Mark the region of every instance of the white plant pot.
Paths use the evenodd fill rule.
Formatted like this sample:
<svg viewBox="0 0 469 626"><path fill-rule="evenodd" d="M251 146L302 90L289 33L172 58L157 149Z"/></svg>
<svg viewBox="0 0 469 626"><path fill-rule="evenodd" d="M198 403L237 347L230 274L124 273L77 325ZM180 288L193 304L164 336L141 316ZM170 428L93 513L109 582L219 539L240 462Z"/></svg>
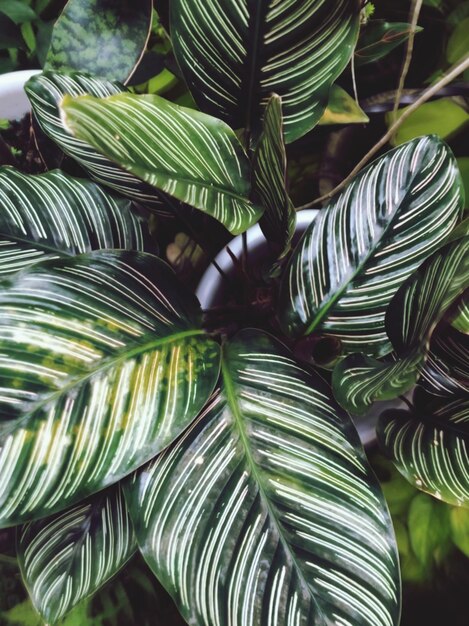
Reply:
<svg viewBox="0 0 469 626"><path fill-rule="evenodd" d="M203 309L206 310L226 303L227 289L226 282L212 262L208 267L198 285L196 293ZM393 401L376 403L367 414L353 419L363 445L371 448L376 442L376 423L381 412L388 408L402 408L406 406L399 398ZM236 275L236 265L232 257L241 259L243 254L243 237L239 235L229 242L227 246L219 252L215 259L218 265L229 278ZM258 263L266 259L267 242L259 226L255 225L247 231L246 235L249 263ZM319 212L318 210L306 210L298 212L296 232L294 239L295 245Z"/></svg>
<svg viewBox="0 0 469 626"><path fill-rule="evenodd" d="M30 111L30 104L28 99L24 90L24 85L30 77L41 72L41 70L23 70L0 75L0 118L7 119L11 121L21 119L24 115Z"/></svg>
<svg viewBox="0 0 469 626"><path fill-rule="evenodd" d="M212 262L207 268L196 290L196 295L200 302L203 310L207 310L224 302L225 290L225 281L216 267ZM233 260L233 255L238 259L242 259L243 251L243 236L239 235L230 241L225 248L221 250L215 258L215 262L227 276L233 275L236 269ZM247 231L246 236L248 253L250 262L258 262L268 245L258 223ZM298 241L319 211L312 209L298 212L296 230L294 242Z"/></svg>

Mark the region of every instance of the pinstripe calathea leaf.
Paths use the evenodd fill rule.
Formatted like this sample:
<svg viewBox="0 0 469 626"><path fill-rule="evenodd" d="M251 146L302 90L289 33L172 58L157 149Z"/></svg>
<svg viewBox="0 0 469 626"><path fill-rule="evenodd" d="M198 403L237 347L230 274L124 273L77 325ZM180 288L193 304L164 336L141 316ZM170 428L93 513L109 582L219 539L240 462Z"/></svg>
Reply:
<svg viewBox="0 0 469 626"><path fill-rule="evenodd" d="M340 339L344 354L362 351L369 356L384 356L393 350L385 331L385 316L389 303L400 286L449 235L462 215L463 201L462 183L454 157L448 147L434 135L412 140L381 157L358 174L350 185L327 206L313 222L296 248L282 279L279 307L279 318L284 331L294 337L315 333Z"/></svg>
<svg viewBox="0 0 469 626"><path fill-rule="evenodd" d="M125 82L134 72L144 52L151 29L152 17L152 0L76 0L69 0L53 27L50 46L46 60L45 69L51 70L88 72L98 77Z"/></svg>
<svg viewBox="0 0 469 626"><path fill-rule="evenodd" d="M61 104L62 116L66 128L80 139L95 147L99 152L139 178L175 198L201 210L218 220L233 234L241 233L258 221L263 209L249 201L250 187L249 160L235 134L226 124L211 116L172 103L156 95L119 94L105 99L88 96L73 98L65 96Z"/></svg>
<svg viewBox="0 0 469 626"><path fill-rule="evenodd" d="M171 212L166 198L160 192L123 169L96 151L93 147L71 135L66 129L62 121L59 106L64 94L76 96L87 94L102 97L128 91L122 84L101 79L77 72L69 74L48 71L34 76L26 83L25 89L31 104L34 115L44 133L60 147L63 152L79 163L95 181L160 213L166 215Z"/></svg>
<svg viewBox="0 0 469 626"><path fill-rule="evenodd" d="M415 487L451 504L469 508L469 393L460 396L454 395L432 408L428 404L426 410L415 407L412 411L391 410L383 412L378 423L377 433L380 444L386 454L391 458L398 469Z"/></svg>
<svg viewBox="0 0 469 626"><path fill-rule="evenodd" d="M313 128L320 119L327 104L329 88L349 62L358 34L360 3L356 0L294 0L281 2L240 0L171 0L171 35L176 58L194 98L201 109L225 120L234 128L245 128L255 132L262 116L262 106L274 91L281 96L284 104L286 142L290 142L300 137Z"/></svg>
<svg viewBox="0 0 469 626"><path fill-rule="evenodd" d="M276 246L279 252L279 259L283 258L290 248L291 240L295 231L296 221L296 212L287 192L286 168L287 162L283 134L282 102L279 96L273 95L269 101L265 110L263 124L263 130L256 148L253 161L253 195L265 209L259 224L268 242Z"/></svg>
<svg viewBox="0 0 469 626"><path fill-rule="evenodd" d="M117 484L55 515L30 523L18 529L17 554L23 578L34 606L46 623L55 624L79 602L96 591L124 566L135 552L137 547L121 488Z"/></svg>
<svg viewBox="0 0 469 626"><path fill-rule="evenodd" d="M255 625L397 625L399 616L399 573L391 522L377 482L370 469L349 416L333 401L328 385L316 374L304 371L292 360L283 345L259 331L244 330L223 348L221 385L199 417L172 446L126 481L125 493L140 549L151 568L174 598L187 623L200 626Z"/></svg>
<svg viewBox="0 0 469 626"><path fill-rule="evenodd" d="M119 249L144 250L144 236L141 223L131 210L131 202L106 192L90 181L73 178L58 170L38 175L26 175L10 167L1 167L0 172L0 274L2 278L44 259L89 252L95 249Z"/></svg>
<svg viewBox="0 0 469 626"><path fill-rule="evenodd" d="M409 391L415 384L424 367L430 346L430 342L433 332L444 315L460 298L469 285L469 237L467 236L450 242L439 249L428 259L405 281L393 298L386 313L386 330L394 349L394 360L383 362L358 354L350 355L337 365L333 374L333 386L336 399L350 412L356 414L364 413L375 400L387 400Z"/></svg>
<svg viewBox="0 0 469 626"><path fill-rule="evenodd" d="M4 283L0 295L0 527L10 526L53 514L114 483L147 461L168 444L194 419L213 390L219 371L219 348L200 328L201 312L197 300L184 289L168 266L152 255L136 252L98 251L78 256L41 262L14 275L9 283Z"/></svg>

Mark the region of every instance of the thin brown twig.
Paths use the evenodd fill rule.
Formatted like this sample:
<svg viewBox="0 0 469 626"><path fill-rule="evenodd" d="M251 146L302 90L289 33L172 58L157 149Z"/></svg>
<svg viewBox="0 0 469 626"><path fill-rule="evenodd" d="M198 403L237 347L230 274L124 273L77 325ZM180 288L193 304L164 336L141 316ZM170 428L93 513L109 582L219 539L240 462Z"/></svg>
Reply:
<svg viewBox="0 0 469 626"><path fill-rule="evenodd" d="M397 118L397 111L398 111L407 76L412 60L416 30L421 10L423 4L423 0L412 0L409 18L410 22L410 32L406 48L406 52L400 76L398 87L396 93L392 115L392 121L395 122Z"/></svg>
<svg viewBox="0 0 469 626"><path fill-rule="evenodd" d="M310 208L331 198L344 188L381 148L385 146L399 128L419 107L430 99L441 89L451 82L461 74L469 69L469 53L456 64L438 81L434 85L430 87L411 105L404 110L402 114L383 136L360 161L343 181L331 191L324 195L308 203L296 208L297 211Z"/></svg>

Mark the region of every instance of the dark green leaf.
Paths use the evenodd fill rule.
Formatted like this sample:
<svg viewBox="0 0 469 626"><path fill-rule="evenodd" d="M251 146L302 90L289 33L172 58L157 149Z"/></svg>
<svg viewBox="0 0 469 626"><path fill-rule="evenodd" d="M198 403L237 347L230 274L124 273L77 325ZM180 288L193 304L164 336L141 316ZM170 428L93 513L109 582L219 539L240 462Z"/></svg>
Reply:
<svg viewBox="0 0 469 626"><path fill-rule="evenodd" d="M21 24L35 20L37 16L33 8L23 1L17 0L0 0L0 12L8 17L16 24Z"/></svg>
<svg viewBox="0 0 469 626"><path fill-rule="evenodd" d="M190 89L200 108L227 121L232 127L260 131L261 107L273 92L281 95L284 107L286 141L290 142L302 136L317 124L327 104L329 88L349 62L358 35L359 3L355 0L296 0L272 3L267 0L208 0L172 0L171 5L171 34L176 57Z"/></svg>
<svg viewBox="0 0 469 626"><path fill-rule="evenodd" d="M416 139L386 154L359 173L351 184L324 209L309 227L296 249L284 275L280 295L279 318L284 332L296 337L316 331L340 339L345 353L362 351L371 356L381 356L392 351L385 329L385 316L389 303L400 286L452 231L462 215L462 184L453 155L447 146L434 136ZM399 306L396 315L403 316Z"/></svg>
<svg viewBox="0 0 469 626"><path fill-rule="evenodd" d="M279 258L283 258L289 250L292 237L295 231L296 221L296 213L287 191L286 168L287 164L283 133L282 101L280 97L273 95L265 109L262 133L255 151L253 162L253 197L258 200L265 209L259 223L262 230L268 242L278 246Z"/></svg>
<svg viewBox="0 0 469 626"><path fill-rule="evenodd" d="M85 74L75 73L70 75L53 72L45 72L31 78L26 84L25 89L31 103L34 114L43 132L51 139L68 155L75 159L89 174L96 181L159 212L167 214L168 210L161 197L161 193L130 174L100 154L88 144L73 137L64 127L58 106L66 93L75 96L88 94L103 97L123 92L127 89L119 83L96 79Z"/></svg>
<svg viewBox="0 0 469 626"><path fill-rule="evenodd" d="M351 413L356 415L365 414L374 401L380 401L391 400L408 391L414 386L424 359L420 351L416 350L410 354L407 358L389 362L381 362L361 354L353 354L340 361L333 371L332 383L335 397L339 403Z"/></svg>
<svg viewBox="0 0 469 626"><path fill-rule="evenodd" d="M411 25L407 23L391 23L384 20L371 20L361 31L355 52L355 65L358 67L378 60L384 57L395 48L407 40L411 32ZM423 28L416 26L416 33L420 32Z"/></svg>
<svg viewBox="0 0 469 626"><path fill-rule="evenodd" d="M469 285L469 237L463 237L451 242L439 249L428 259L404 282L393 298L386 313L386 330L398 357L397 362L381 363L359 355L351 355L338 365L333 377L334 389L337 398L351 413L362 413L375 400L390 399L409 390L417 380L428 355L430 341L434 330L447 310L454 304Z"/></svg>
<svg viewBox="0 0 469 626"><path fill-rule="evenodd" d="M201 311L196 299L183 288L167 265L150 254L112 251L100 251L74 257L39 263L15 275L0 293L0 385L2 389L0 400L0 528L53 514L114 483L151 458L174 439L192 421L206 401L216 382L219 367L218 346L200 330Z"/></svg>
<svg viewBox="0 0 469 626"><path fill-rule="evenodd" d="M140 548L163 585L170 591L188 623L199 626L317 624L352 624L356 626L397 626L399 615L399 578L396 552L390 519L376 480L369 466L349 417L336 405L324 380L300 368L280 343L259 331L247 330L238 334L224 349L221 386L197 421L175 444L126 483L125 492Z"/></svg>
<svg viewBox="0 0 469 626"><path fill-rule="evenodd" d="M67 72L73 71L88 72L98 77L125 82L133 73L144 52L151 28L152 0L147 0L69 0L54 26L50 47L46 61L46 69Z"/></svg>
<svg viewBox="0 0 469 626"><path fill-rule="evenodd" d="M385 411L380 418L377 431L379 441L385 452L393 461L401 473L417 488L454 505L469 507L469 457L467 452L469 447L469 395L464 398L456 398L447 402L432 413L413 414L406 411Z"/></svg>
<svg viewBox="0 0 469 626"><path fill-rule="evenodd" d="M222 223L234 234L242 232L258 221L263 210L250 202L249 161L234 132L220 120L194 110L178 106L156 95L119 94L105 99L88 96L73 98L65 96L61 104L62 116L66 128L78 138L93 146L108 158L147 183L176 198L209 214Z"/></svg>
<svg viewBox="0 0 469 626"><path fill-rule="evenodd" d="M18 531L18 557L23 577L33 603L45 622L54 624L82 600L95 592L109 579L122 568L134 553L137 547L120 486L116 485L58 514L26 525Z"/></svg>
<svg viewBox="0 0 469 626"><path fill-rule="evenodd" d="M65 255L74 255L98 249L114 248L119 249L142 250L144 246L142 227L137 217L132 213L130 202L107 193L90 181L72 178L58 170L39 175L26 175L10 167L1 167L0 175L0 274L2 278L46 258L55 258Z"/></svg>

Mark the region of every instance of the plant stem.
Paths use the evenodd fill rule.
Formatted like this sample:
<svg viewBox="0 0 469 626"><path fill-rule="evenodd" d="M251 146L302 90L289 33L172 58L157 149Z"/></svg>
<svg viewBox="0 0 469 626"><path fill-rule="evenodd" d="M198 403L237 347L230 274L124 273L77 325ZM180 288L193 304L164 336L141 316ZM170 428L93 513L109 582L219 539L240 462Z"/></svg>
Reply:
<svg viewBox="0 0 469 626"><path fill-rule="evenodd" d="M399 128L419 107L430 99L441 89L450 83L458 76L469 69L469 53L456 64L438 81L434 85L430 87L411 105L405 109L399 118L382 137L360 161L343 181L330 192L306 204L296 208L296 210L302 210L310 208L331 198L344 188L381 148L385 146Z"/></svg>
<svg viewBox="0 0 469 626"><path fill-rule="evenodd" d="M412 0L412 3L410 11L410 16L411 28L407 44L405 57L396 93L392 115L393 122L395 122L397 118L397 112L399 108L402 95L406 79L412 60L416 29L422 6L424 0Z"/></svg>

